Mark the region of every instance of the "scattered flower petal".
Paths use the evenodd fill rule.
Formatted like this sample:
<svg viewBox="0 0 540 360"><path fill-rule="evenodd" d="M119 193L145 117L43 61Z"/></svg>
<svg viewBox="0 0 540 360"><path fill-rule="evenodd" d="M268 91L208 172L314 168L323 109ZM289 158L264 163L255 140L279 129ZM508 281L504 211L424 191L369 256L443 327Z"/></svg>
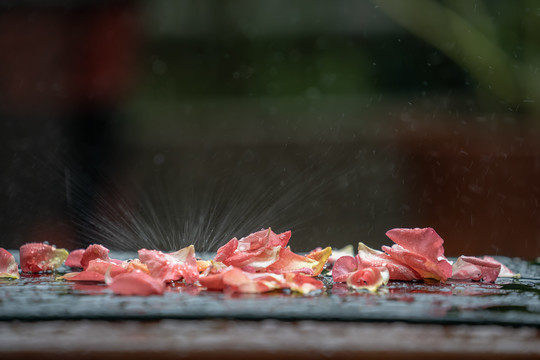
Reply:
<svg viewBox="0 0 540 360"><path fill-rule="evenodd" d="M61 266L68 256L68 251L64 249L58 249L54 246L42 243L29 243L20 247L20 264L23 272L35 273L48 271L52 271Z"/></svg>
<svg viewBox="0 0 540 360"><path fill-rule="evenodd" d="M389 273L386 268L370 267L366 268L360 269L350 274L347 279L347 285L351 288L358 290L367 290L373 293L377 292L380 287L387 284L389 280Z"/></svg>
<svg viewBox="0 0 540 360"><path fill-rule="evenodd" d="M396 229L389 230L386 235L397 244L391 247L383 246L383 250L394 259L410 267L418 273L424 278L429 278L442 281L445 281L452 276L452 265L444 256L443 240L432 228Z"/></svg>
<svg viewBox="0 0 540 360"><path fill-rule="evenodd" d="M108 272L112 278L113 278L120 274L128 272L126 268L121 265L116 264L99 259L95 259L90 261L85 271L90 271L99 273L104 275Z"/></svg>
<svg viewBox="0 0 540 360"><path fill-rule="evenodd" d="M358 269L358 265L357 258L350 256L343 256L336 261L332 270L332 276L334 282L346 282L349 275L350 274Z"/></svg>
<svg viewBox="0 0 540 360"><path fill-rule="evenodd" d="M278 248L279 252L279 259L272 264L268 266L266 270L271 272L278 273L300 273L312 276L316 276L314 269L319 267L319 261L308 258L308 257L296 254L290 250L290 247L282 249Z"/></svg>
<svg viewBox="0 0 540 360"><path fill-rule="evenodd" d="M107 262L111 262L109 255L109 249L101 245L97 244L92 244L87 247L81 257L80 263L83 269L87 268L89 263L91 260L100 259Z"/></svg>
<svg viewBox="0 0 540 360"><path fill-rule="evenodd" d="M483 256L483 260L497 264L501 264L501 269L499 273L498 277L511 278L520 278L520 274L516 274L512 271L505 265L501 263L492 257L488 256Z"/></svg>
<svg viewBox="0 0 540 360"><path fill-rule="evenodd" d="M201 285L209 290L214 291L220 291L224 290L225 286L225 284L223 281L223 272L219 273L205 276L199 278L199 282Z"/></svg>
<svg viewBox="0 0 540 360"><path fill-rule="evenodd" d="M266 271L275 263L280 259L281 247L279 246L266 249L258 255L254 256L249 259L249 263L243 266L242 269L249 272Z"/></svg>
<svg viewBox="0 0 540 360"><path fill-rule="evenodd" d="M57 277L56 280L62 280L80 282L105 282L105 275L101 273L93 271L83 271L79 272L74 272L68 273L62 276Z"/></svg>
<svg viewBox="0 0 540 360"><path fill-rule="evenodd" d="M237 249L238 247L238 239L235 237L232 239L224 245L217 250L217 253L214 259L216 261L222 262L225 260L230 258Z"/></svg>
<svg viewBox="0 0 540 360"><path fill-rule="evenodd" d="M184 279L186 283L193 283L198 280L199 274L197 267L197 259L196 261L194 246L191 245L174 253L167 254L160 251L143 249L138 252L140 260L147 265L151 276L162 281L171 281Z"/></svg>
<svg viewBox="0 0 540 360"><path fill-rule="evenodd" d="M128 296L133 295L143 296L156 295L162 295L164 292L166 287L164 282L151 276L144 272L137 270L130 272L121 274L113 278L108 283L109 287L115 294Z"/></svg>
<svg viewBox="0 0 540 360"><path fill-rule="evenodd" d="M128 264L126 261L125 267L121 265L116 264L100 259L95 259L90 261L85 270L78 272L69 273L64 275L57 278L57 280L80 281L105 282L105 276L108 272L111 279L121 274L128 272Z"/></svg>
<svg viewBox="0 0 540 360"><path fill-rule="evenodd" d="M83 268L82 264L81 263L82 257L85 251L85 249L78 249L69 253L69 254L64 264L66 266L74 268Z"/></svg>
<svg viewBox="0 0 540 360"><path fill-rule="evenodd" d="M389 272L390 280L412 281L422 279L422 276L410 267L404 264L398 260L391 257L383 252L372 249L360 242L358 245L358 250L357 259L359 268L374 267L383 267L387 268Z"/></svg>
<svg viewBox="0 0 540 360"><path fill-rule="evenodd" d="M234 238L218 250L215 260L223 262L226 266L233 266L241 268L248 267L252 270L263 270L273 262L277 260L277 253L276 248L279 247L283 248L287 245L291 235L290 231L279 234L275 233L269 228L251 234L239 240Z"/></svg>
<svg viewBox="0 0 540 360"><path fill-rule="evenodd" d="M497 278L501 269L501 264L497 262L487 261L479 258L468 256L460 256L453 265L453 269L452 278L459 280L468 280L488 282L494 282Z"/></svg>
<svg viewBox="0 0 540 360"><path fill-rule="evenodd" d="M314 291L318 291L324 289L324 285L321 281L308 276L300 274L288 273L284 274L286 285L293 291L298 292L304 295L308 294Z"/></svg>
<svg viewBox="0 0 540 360"><path fill-rule="evenodd" d="M234 267L223 273L223 282L225 286L225 290L235 293L263 293L283 288L283 282L284 280L282 275L272 274L266 273L260 274L248 273L238 268Z"/></svg>
<svg viewBox="0 0 540 360"><path fill-rule="evenodd" d="M6 250L0 247L0 278L7 278L18 279L19 275L18 266L12 254Z"/></svg>

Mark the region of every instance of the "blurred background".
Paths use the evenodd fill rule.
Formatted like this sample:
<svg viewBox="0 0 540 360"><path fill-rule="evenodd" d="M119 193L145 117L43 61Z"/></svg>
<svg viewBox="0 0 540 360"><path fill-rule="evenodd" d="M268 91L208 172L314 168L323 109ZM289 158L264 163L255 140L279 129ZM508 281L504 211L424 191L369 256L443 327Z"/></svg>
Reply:
<svg viewBox="0 0 540 360"><path fill-rule="evenodd" d="M333 0L235 0L164 0L142 1L57 0L41 1L3 1L0 7L0 215L0 246L13 249L29 241L44 241L71 249L97 242L116 249L158 248L170 251L194 243L197 250L214 250L234 236L241 237L265 227L292 232L291 247L296 251L307 251L317 246L341 246L363 242L374 248L390 243L384 233L394 227L432 227L444 238L447 256L492 254L533 258L540 255L540 70L540 1Z"/></svg>

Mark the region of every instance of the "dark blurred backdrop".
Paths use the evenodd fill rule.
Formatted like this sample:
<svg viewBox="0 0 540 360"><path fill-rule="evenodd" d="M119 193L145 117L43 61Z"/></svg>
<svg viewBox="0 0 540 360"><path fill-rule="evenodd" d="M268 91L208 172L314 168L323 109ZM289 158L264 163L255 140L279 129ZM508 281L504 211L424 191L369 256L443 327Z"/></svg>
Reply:
<svg viewBox="0 0 540 360"><path fill-rule="evenodd" d="M361 241L375 248L390 242L383 233L394 227L433 227L445 240L447 256L493 254L532 258L540 255L539 181L540 177L540 71L540 2L399 0L234 1L200 0L106 1L7 1L0 5L0 95L1 137L0 247L17 247L28 241L46 241L73 249L95 241L121 250L152 246L170 250L194 243L199 250L213 250L234 236L240 237L264 227L294 231L290 246L299 251L325 245L339 247Z"/></svg>

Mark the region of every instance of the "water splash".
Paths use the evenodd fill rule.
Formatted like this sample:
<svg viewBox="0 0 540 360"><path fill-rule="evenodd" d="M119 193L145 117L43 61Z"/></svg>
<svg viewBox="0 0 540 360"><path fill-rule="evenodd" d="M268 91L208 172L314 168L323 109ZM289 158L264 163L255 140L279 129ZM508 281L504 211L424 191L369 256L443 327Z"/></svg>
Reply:
<svg viewBox="0 0 540 360"><path fill-rule="evenodd" d="M95 195L95 209L80 209L74 220L84 243L100 243L113 249L132 250L145 247L170 251L194 244L198 251L212 251L233 237L241 237L262 228L271 227L279 231L299 228L317 216L316 212L308 211L319 199L333 190L347 171L331 170L317 161L312 166L290 176L285 169L268 168L261 174L246 174L241 167L226 171L222 174L208 179L184 178L180 183L178 172L174 171L167 174L158 173L147 188L143 183L122 189L108 182L105 191ZM88 196L84 187L76 187L72 193L73 198Z"/></svg>

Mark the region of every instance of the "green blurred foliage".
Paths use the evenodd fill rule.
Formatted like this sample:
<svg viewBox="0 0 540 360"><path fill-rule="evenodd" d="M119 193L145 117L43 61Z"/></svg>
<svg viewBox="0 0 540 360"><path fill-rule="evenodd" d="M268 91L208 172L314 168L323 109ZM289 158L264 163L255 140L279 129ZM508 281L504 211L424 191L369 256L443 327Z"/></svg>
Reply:
<svg viewBox="0 0 540 360"><path fill-rule="evenodd" d="M444 53L472 77L476 82L479 96L486 100L487 93L492 97L488 107L493 108L499 102L518 111L528 113L539 113L540 75L538 71L540 56L540 2L536 0L510 2L499 0L482 1L450 0L446 1L428 0L412 0L407 2L396 0L372 0L381 10L403 27Z"/></svg>

